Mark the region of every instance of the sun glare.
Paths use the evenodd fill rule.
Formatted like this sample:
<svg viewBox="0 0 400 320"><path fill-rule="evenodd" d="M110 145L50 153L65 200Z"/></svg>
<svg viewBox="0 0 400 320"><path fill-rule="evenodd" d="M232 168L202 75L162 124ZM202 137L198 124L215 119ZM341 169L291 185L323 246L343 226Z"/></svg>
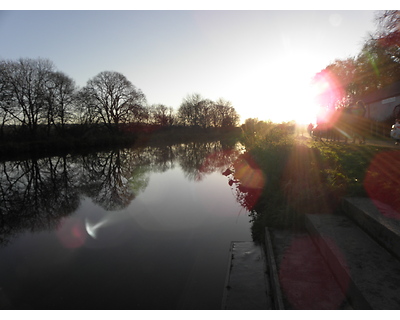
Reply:
<svg viewBox="0 0 400 320"><path fill-rule="evenodd" d="M297 103L293 106L294 110L293 113L295 121L300 124L316 123L316 120L319 109L319 107L316 102L313 88L309 85L305 85L304 88L298 88L301 90L296 94L297 98Z"/></svg>
<svg viewBox="0 0 400 320"><path fill-rule="evenodd" d="M298 124L304 125L311 123L315 124L319 108L316 99L317 93L317 89L311 81L315 74L309 70L314 70L314 66L308 55L301 56L301 52L298 54L300 63L289 55L284 55L281 60L275 61L274 65L269 64L268 66L260 64L259 68L264 71L259 78L255 77L258 83L263 84L264 88L263 92L268 92L264 99L264 103L265 107L260 111L258 118L261 120L269 120L277 123L294 121ZM270 76L266 80L265 76L266 74Z"/></svg>
<svg viewBox="0 0 400 320"><path fill-rule="evenodd" d="M289 89L285 88L280 88L275 91L275 95L271 96L269 108L268 106L263 113L263 120L269 120L277 123L293 121L302 125L311 123L315 124L319 108L315 99L315 91L311 85L302 83L297 83Z"/></svg>
<svg viewBox="0 0 400 320"><path fill-rule="evenodd" d="M232 77L231 81L224 83L224 87L227 96L232 97L233 104L239 106L238 111L243 122L248 118L256 118L263 121L270 121L277 123L294 121L301 125L316 124L317 115L319 110L316 98L318 91L312 83L315 74L311 71L317 68L308 55L304 55L298 54L300 60L296 60L289 55L284 55L278 60L270 61L264 58L248 62L247 70L240 72L240 76Z"/></svg>

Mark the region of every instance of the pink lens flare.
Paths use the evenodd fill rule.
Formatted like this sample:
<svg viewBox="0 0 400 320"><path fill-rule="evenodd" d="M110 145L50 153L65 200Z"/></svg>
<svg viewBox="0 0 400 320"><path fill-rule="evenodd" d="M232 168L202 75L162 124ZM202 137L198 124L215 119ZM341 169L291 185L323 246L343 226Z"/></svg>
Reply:
<svg viewBox="0 0 400 320"><path fill-rule="evenodd" d="M84 223L78 219L71 218L63 220L59 227L57 231L57 235L60 241L64 247L72 249L82 247L86 241L87 235Z"/></svg>

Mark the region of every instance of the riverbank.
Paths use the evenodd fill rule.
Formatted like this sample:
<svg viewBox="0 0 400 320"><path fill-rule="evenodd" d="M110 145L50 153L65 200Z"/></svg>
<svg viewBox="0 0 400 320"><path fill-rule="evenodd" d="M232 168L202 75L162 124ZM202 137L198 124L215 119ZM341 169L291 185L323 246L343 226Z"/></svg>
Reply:
<svg viewBox="0 0 400 320"><path fill-rule="evenodd" d="M253 219L253 239L264 248L266 257L255 259L256 246L253 242L247 244L249 255L244 254L235 248L236 242L232 246L222 309L302 309L310 310L323 309L327 310L370 309L398 309L398 293L391 284L397 281L395 270L399 269L398 249L395 245L400 231L398 221L400 206L398 199L400 171L400 149L391 139L371 137L363 145L312 139L304 134L274 141L260 137L247 144L247 152L244 156L263 175L266 182L261 191L248 188L244 203L250 206L250 199L258 193L257 204L251 207ZM253 274L264 274L266 278L255 282ZM236 303L240 297L252 297L255 293L257 300L243 299ZM275 182L274 186L269 186L268 182ZM257 285L256 289L252 291L252 285ZM385 268L380 264L385 260Z"/></svg>
<svg viewBox="0 0 400 320"><path fill-rule="evenodd" d="M367 139L367 143L362 145L349 143L314 140L305 135L299 136L289 134L280 136L274 135L274 140L267 136L258 136L245 144L247 152L244 156L251 165L261 172L265 183L261 188L255 189L248 188L243 202L251 212L253 223L252 230L255 241L264 242L264 233L265 227L270 227L295 230L303 230L302 217L306 214L323 212L334 213L340 209L340 202L343 197L367 197L370 193L397 209L400 208L400 201L394 196L400 192L397 182L400 177L396 167L400 162L400 154L391 139Z"/></svg>
<svg viewBox="0 0 400 320"><path fill-rule="evenodd" d="M222 140L228 143L235 143L239 139L241 131L240 128L231 128L227 129L213 128L171 127L141 127L129 132L111 133L102 129L96 128L84 131L74 129L61 136L40 136L36 139L28 139L21 137L13 139L3 139L0 142L0 161L17 160L29 158L37 158L49 156L86 153L112 150L116 148L170 145L198 141L207 141Z"/></svg>

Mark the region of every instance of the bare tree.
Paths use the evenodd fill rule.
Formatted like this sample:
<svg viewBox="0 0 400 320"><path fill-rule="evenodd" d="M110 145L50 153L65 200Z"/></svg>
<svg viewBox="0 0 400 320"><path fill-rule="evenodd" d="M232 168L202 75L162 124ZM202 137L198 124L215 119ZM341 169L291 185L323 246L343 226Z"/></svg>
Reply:
<svg viewBox="0 0 400 320"><path fill-rule="evenodd" d="M180 121L183 125L194 126L200 126L201 107L203 99L199 93L193 93L195 94L188 95L183 101L178 111L178 114Z"/></svg>
<svg viewBox="0 0 400 320"><path fill-rule="evenodd" d="M118 72L104 71L88 81L87 85L82 90L81 97L84 97L88 104L88 106L104 125L111 130L118 130L120 124L130 122L136 119L145 117L145 109L146 99L141 90L136 88L125 76Z"/></svg>
<svg viewBox="0 0 400 320"><path fill-rule="evenodd" d="M236 111L230 102L221 98L216 103L211 100L202 98L199 94L193 94L187 96L182 103L178 111L178 115L182 124L193 126L200 126L204 128L211 127L228 127L237 126L240 119Z"/></svg>
<svg viewBox="0 0 400 320"><path fill-rule="evenodd" d="M234 127L238 125L240 118L238 114L232 105L232 103L222 98L219 98L215 104L214 118L219 127Z"/></svg>
<svg viewBox="0 0 400 320"><path fill-rule="evenodd" d="M6 65L4 61L0 61L0 138L2 138L4 134L4 128L6 124L10 119L10 101L9 97L11 93L10 86L6 78L5 69L6 71Z"/></svg>
<svg viewBox="0 0 400 320"><path fill-rule="evenodd" d="M74 81L62 72L52 72L49 76L46 87L47 90L46 95L46 115L49 130L52 125L57 129L62 130L65 128L65 124L71 119L74 112L76 96L76 86Z"/></svg>
<svg viewBox="0 0 400 320"><path fill-rule="evenodd" d="M77 92L76 97L76 106L74 114L74 118L75 118L77 123L87 126L97 123L99 119L94 108L91 107L91 98L87 89L88 88L83 88Z"/></svg>
<svg viewBox="0 0 400 320"><path fill-rule="evenodd" d="M200 114L199 119L200 125L204 128L210 127L212 123L212 118L214 103L212 100L208 99L203 99L200 104Z"/></svg>
<svg viewBox="0 0 400 320"><path fill-rule="evenodd" d="M50 76L54 71L54 66L49 60L41 59L20 59L16 61L4 61L2 64L2 82L7 83L7 87L8 93L6 97L6 101L2 101L7 105L10 116L27 128L33 139L36 136L38 125L41 121L45 110L46 88Z"/></svg>
<svg viewBox="0 0 400 320"><path fill-rule="evenodd" d="M173 125L175 121L174 116L174 111L172 107L168 107L162 104L155 104L150 107L150 109L151 119L153 123L158 125L165 126L169 126Z"/></svg>

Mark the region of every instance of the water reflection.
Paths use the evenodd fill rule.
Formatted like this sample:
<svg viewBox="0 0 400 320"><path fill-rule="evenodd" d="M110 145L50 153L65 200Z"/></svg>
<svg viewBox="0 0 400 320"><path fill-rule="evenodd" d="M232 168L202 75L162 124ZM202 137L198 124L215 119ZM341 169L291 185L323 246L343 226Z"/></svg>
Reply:
<svg viewBox="0 0 400 320"><path fill-rule="evenodd" d="M0 193L1 204L0 207L0 243L8 243L11 238L16 234L24 230L37 231L53 228L57 226L61 218L76 210L79 205L78 191L75 187L76 175L78 174L72 170L70 161L66 157L37 159L13 162L6 162L1 164Z"/></svg>
<svg viewBox="0 0 400 320"><path fill-rule="evenodd" d="M226 169L222 174L228 178L228 182L235 196L237 202L241 204L242 207L251 212L257 203L265 186L267 180L262 171L248 153L244 153L233 162L231 166Z"/></svg>
<svg viewBox="0 0 400 320"><path fill-rule="evenodd" d="M82 169L81 180L79 186L83 194L90 198L97 204L109 211L116 211L127 207L137 194L145 189L148 183L145 166L148 164L149 159L138 159L137 154L131 152L131 150L119 150L106 153L92 154L82 159Z"/></svg>
<svg viewBox="0 0 400 320"><path fill-rule="evenodd" d="M128 207L135 198L148 187L150 173L158 172L162 173L172 169L178 164L184 173L185 177L191 181L200 181L206 176L218 170L222 172L236 159L240 152L239 148L232 145L225 145L219 141L202 143L196 142L179 145L159 147L148 147L133 149L124 149L106 152L99 152L83 156L67 156L0 163L2 174L0 178L0 244L7 244L18 234L27 231L33 232L58 228L62 227L63 218L69 216L79 208L84 197L90 198L92 202L107 211L118 211ZM107 219L86 222L86 228L94 235L96 231Z"/></svg>
<svg viewBox="0 0 400 320"><path fill-rule="evenodd" d="M124 149L77 156L55 157L0 163L0 194L0 308L25 309L220 309L229 255L230 241L251 241L249 218L237 202L229 187L227 178L222 174L240 154L240 146L225 145L221 141L170 146Z"/></svg>

